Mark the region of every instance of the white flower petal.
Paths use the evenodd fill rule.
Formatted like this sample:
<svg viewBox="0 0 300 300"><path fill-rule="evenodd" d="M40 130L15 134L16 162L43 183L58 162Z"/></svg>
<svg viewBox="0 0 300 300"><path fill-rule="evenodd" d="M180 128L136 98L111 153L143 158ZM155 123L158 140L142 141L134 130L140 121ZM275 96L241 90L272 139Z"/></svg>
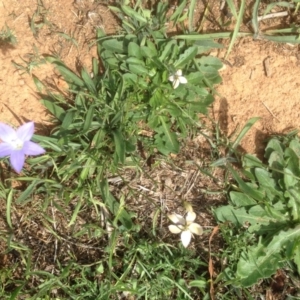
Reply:
<svg viewBox="0 0 300 300"><path fill-rule="evenodd" d="M182 70L180 69L176 71L176 75L180 77L181 75L182 77Z"/></svg>
<svg viewBox="0 0 300 300"><path fill-rule="evenodd" d="M176 78L173 82L173 89L175 89L179 86L180 82L179 78Z"/></svg>
<svg viewBox="0 0 300 300"><path fill-rule="evenodd" d="M171 233L176 234L178 234L182 232L182 231L178 226L174 225L169 225L168 227Z"/></svg>
<svg viewBox="0 0 300 300"><path fill-rule="evenodd" d="M189 244L191 240L192 235L190 231L183 231L181 234L181 240L184 247L186 248Z"/></svg>
<svg viewBox="0 0 300 300"><path fill-rule="evenodd" d="M181 76L178 78L180 83L182 84L186 84L188 82L186 78L182 76Z"/></svg>
<svg viewBox="0 0 300 300"><path fill-rule="evenodd" d="M185 223L186 223L184 218L180 215L175 213L173 214L168 214L168 218L175 224L185 225Z"/></svg>
<svg viewBox="0 0 300 300"><path fill-rule="evenodd" d="M203 233L203 229L201 225L200 227L200 225L196 223L193 223L189 225L188 229L189 229L191 233L198 235L202 235Z"/></svg>
<svg viewBox="0 0 300 300"><path fill-rule="evenodd" d="M170 75L172 76L169 76L168 80L172 82L175 80L175 76L174 75Z"/></svg>
<svg viewBox="0 0 300 300"><path fill-rule="evenodd" d="M191 211L190 211L188 212L187 213L185 218L186 220L186 222L190 224L191 223L196 219L196 215L195 212Z"/></svg>

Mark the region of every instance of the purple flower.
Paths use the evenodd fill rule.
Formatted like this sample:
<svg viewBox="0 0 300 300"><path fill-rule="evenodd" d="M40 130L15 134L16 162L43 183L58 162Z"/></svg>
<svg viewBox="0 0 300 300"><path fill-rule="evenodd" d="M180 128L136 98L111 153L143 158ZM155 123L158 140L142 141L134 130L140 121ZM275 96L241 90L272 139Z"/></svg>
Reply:
<svg viewBox="0 0 300 300"><path fill-rule="evenodd" d="M10 156L10 162L14 170L19 174L22 169L25 161L25 155L39 155L45 153L45 151L42 147L35 143L30 141L33 135L34 131L34 122L28 122L19 127L16 131L11 127L3 123L0 123L0 138L2 142L0 145L0 157Z"/></svg>

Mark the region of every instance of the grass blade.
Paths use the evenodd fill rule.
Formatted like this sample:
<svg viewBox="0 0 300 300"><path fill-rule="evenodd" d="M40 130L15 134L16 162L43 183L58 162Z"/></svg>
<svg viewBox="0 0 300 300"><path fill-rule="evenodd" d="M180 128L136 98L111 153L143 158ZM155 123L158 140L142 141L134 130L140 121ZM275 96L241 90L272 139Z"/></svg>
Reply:
<svg viewBox="0 0 300 300"><path fill-rule="evenodd" d="M254 117L249 120L241 131L238 135L236 139L233 143L231 148L235 150L248 131L249 131L256 121L260 119L259 117Z"/></svg>
<svg viewBox="0 0 300 300"><path fill-rule="evenodd" d="M260 0L256 0L253 8L252 24L254 31L254 38L258 35L259 31L258 13L259 3L260 5Z"/></svg>
<svg viewBox="0 0 300 300"><path fill-rule="evenodd" d="M13 189L11 189L8 195L7 199L6 216L7 222L10 228L13 229L11 221L11 207L13 196Z"/></svg>
<svg viewBox="0 0 300 300"><path fill-rule="evenodd" d="M237 20L237 22L234 31L232 35L231 41L226 54L225 58L226 60L231 51L235 41L238 36L238 34L242 20L243 20L244 13L246 0L242 0L241 3L241 5L239 13Z"/></svg>

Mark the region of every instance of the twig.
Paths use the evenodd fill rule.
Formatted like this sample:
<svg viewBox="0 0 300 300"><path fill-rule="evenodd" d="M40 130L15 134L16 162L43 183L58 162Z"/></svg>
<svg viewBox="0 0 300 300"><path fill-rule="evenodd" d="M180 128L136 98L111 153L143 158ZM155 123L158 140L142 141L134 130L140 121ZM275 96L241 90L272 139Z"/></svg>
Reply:
<svg viewBox="0 0 300 300"><path fill-rule="evenodd" d="M58 242L57 238L55 238L54 247L54 256L53 261L55 264L57 257ZM54 231L56 232L57 228L56 223L55 213L54 212L52 200L51 201L51 208L53 220L54 221L53 224Z"/></svg>
<svg viewBox="0 0 300 300"><path fill-rule="evenodd" d="M272 116L280 122L280 121L272 112L265 103L261 101L261 102Z"/></svg>
<svg viewBox="0 0 300 300"><path fill-rule="evenodd" d="M263 20L273 18L287 16L288 14L288 12L286 11L282 11L284 12L278 12L265 15L261 16L260 15L257 19L259 23L261 21Z"/></svg>
<svg viewBox="0 0 300 300"><path fill-rule="evenodd" d="M270 69L269 62L270 60L268 56L265 60L264 58L263 65L264 63L265 75L268 77L270 77L271 74Z"/></svg>

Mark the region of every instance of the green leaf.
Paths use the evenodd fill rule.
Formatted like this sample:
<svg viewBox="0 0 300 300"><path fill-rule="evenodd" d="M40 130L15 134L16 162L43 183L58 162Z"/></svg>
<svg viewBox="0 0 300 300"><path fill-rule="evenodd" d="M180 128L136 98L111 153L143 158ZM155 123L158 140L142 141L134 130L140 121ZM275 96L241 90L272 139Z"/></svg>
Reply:
<svg viewBox="0 0 300 300"><path fill-rule="evenodd" d="M85 69L82 69L81 74L83 80L85 84L88 89L92 94L97 95L97 92L96 87L93 81L90 76Z"/></svg>
<svg viewBox="0 0 300 300"><path fill-rule="evenodd" d="M230 221L236 226L243 226L246 224L257 224L260 226L264 225L268 225L270 221L276 221L276 219L267 216L267 213L258 205L251 207L248 213L245 207L235 208L230 205L219 207L213 211L218 221L222 222L226 222Z"/></svg>
<svg viewBox="0 0 300 300"><path fill-rule="evenodd" d="M8 194L7 197L6 212L6 216L7 224L9 225L10 229L13 229L11 219L11 207L13 199L13 191L15 190L11 189Z"/></svg>
<svg viewBox="0 0 300 300"><path fill-rule="evenodd" d="M123 163L125 162L125 158L126 144L122 135L121 131L120 130L116 130L112 132L114 138L115 148L115 154L116 154L118 159L117 159L116 163L118 162Z"/></svg>
<svg viewBox="0 0 300 300"><path fill-rule="evenodd" d="M179 144L175 134L171 132L169 127L164 120L163 117L160 117L160 121L162 125L162 129L165 135L165 142L167 146L167 147L170 151L174 153L178 153L179 149Z"/></svg>
<svg viewBox="0 0 300 300"><path fill-rule="evenodd" d="M246 3L246 0L241 0L240 8L236 24L231 38L230 45L229 45L225 58L226 60L231 51L235 41L238 36L238 35L242 21L244 16L244 12Z"/></svg>
<svg viewBox="0 0 300 300"><path fill-rule="evenodd" d="M296 177L295 176L290 169L285 168L284 171L284 181L286 189L292 188L297 185L297 184L299 181L300 180Z"/></svg>
<svg viewBox="0 0 300 300"><path fill-rule="evenodd" d="M136 20L143 23L147 23L147 19L142 16L141 13L134 10L130 7L125 5L122 5L121 8L124 13L128 16L134 19L135 20Z"/></svg>
<svg viewBox="0 0 300 300"><path fill-rule="evenodd" d="M224 48L224 46L220 44L208 39L209 40L198 40L194 42L194 46L197 46L198 48L198 54L201 54L208 51L212 49L219 49Z"/></svg>
<svg viewBox="0 0 300 300"><path fill-rule="evenodd" d="M130 216L124 208L120 207L120 205L111 193L108 186L107 180L103 180L100 184L100 188L103 199L110 211L114 216L118 216L118 218L124 227L128 230L132 229L133 225L132 221Z"/></svg>
<svg viewBox="0 0 300 300"><path fill-rule="evenodd" d="M298 242L294 248L293 259L293 260L297 267L298 274L300 274L300 245L299 240Z"/></svg>
<svg viewBox="0 0 300 300"><path fill-rule="evenodd" d="M157 53L155 49L155 51L152 49L146 46L142 46L141 48L141 52L144 57L149 58L155 57Z"/></svg>
<svg viewBox="0 0 300 300"><path fill-rule="evenodd" d="M214 67L215 70L218 70L222 68L223 67L223 63L222 62L219 58L212 56L204 56L200 57L202 58L195 60L203 66L209 66Z"/></svg>
<svg viewBox="0 0 300 300"><path fill-rule="evenodd" d="M230 194L230 198L232 202L235 206L241 207L246 206L251 206L257 204L257 202L247 195L243 193L234 191L231 191Z"/></svg>
<svg viewBox="0 0 300 300"><path fill-rule="evenodd" d="M59 106L55 104L51 101L50 100L42 99L41 101L45 107L49 110L51 114L55 116L56 118L62 122L63 122L64 119L66 114L64 109Z"/></svg>
<svg viewBox="0 0 300 300"><path fill-rule="evenodd" d="M170 16L170 21L174 21L174 24L175 26L178 20L182 14L184 10L185 9L187 4L187 0L183 0L180 5L176 8L175 12Z"/></svg>
<svg viewBox="0 0 300 300"><path fill-rule="evenodd" d="M85 84L82 79L81 79L71 70L61 63L59 62L54 62L57 68L64 78L66 82L70 83L74 83L75 85L79 87L83 87Z"/></svg>
<svg viewBox="0 0 300 300"><path fill-rule="evenodd" d="M284 260L280 255L285 246L289 244L294 241L298 240L300 236L300 224L296 227L285 231L284 230L280 231L277 235L273 236L272 240L266 247L265 243L262 243L262 238L260 239L259 244L255 247L251 247L247 252L242 254L237 266L237 276L239 281L244 287L248 287L256 283L259 279L264 278L268 278L277 271L276 270L282 267Z"/></svg>
<svg viewBox="0 0 300 300"><path fill-rule="evenodd" d="M193 47L189 47L184 53L180 55L178 60L177 61L174 65L175 68L178 69L183 67L189 62L194 59L197 54L198 50L199 49L195 46L191 46Z"/></svg>
<svg viewBox="0 0 300 300"><path fill-rule="evenodd" d="M281 144L276 138L272 138L268 143L265 150L265 157L268 158L269 158L272 152L275 151L277 152L280 158L280 163L283 162L283 158L284 154ZM271 165L270 162L269 165Z"/></svg>
<svg viewBox="0 0 300 300"><path fill-rule="evenodd" d="M235 170L229 165L228 166L235 180L238 182L240 190L250 197L251 197L256 200L260 201L264 199L264 194L257 190L257 188L254 188L247 184L243 181Z"/></svg>
<svg viewBox="0 0 300 300"><path fill-rule="evenodd" d="M128 67L131 72L138 75L144 75L148 74L148 69L141 65L132 64L131 63Z"/></svg>
<svg viewBox="0 0 300 300"><path fill-rule="evenodd" d="M65 130L69 128L69 127L73 122L74 119L77 114L77 110L75 109L72 109L68 110L63 119L63 121L61 125L61 128Z"/></svg>
<svg viewBox="0 0 300 300"><path fill-rule="evenodd" d="M261 118L257 117L254 117L247 121L247 122L244 126L240 133L239 133L237 137L233 143L232 145L232 149L236 149L239 144L246 134L252 127L255 123L255 122Z"/></svg>
<svg viewBox="0 0 300 300"><path fill-rule="evenodd" d="M300 173L299 164L299 158L297 154L290 148L286 148L284 152L284 156L286 157L286 165L289 170L296 176L299 177Z"/></svg>
<svg viewBox="0 0 300 300"><path fill-rule="evenodd" d="M124 45L122 41L119 41L115 39L108 39L110 40L106 40L101 43L102 47L109 51L113 53L123 53L125 52Z"/></svg>
<svg viewBox="0 0 300 300"><path fill-rule="evenodd" d="M82 133L85 133L89 131L93 120L95 107L94 105L91 105L88 110L86 115L85 118L82 131L84 132Z"/></svg>
<svg viewBox="0 0 300 300"><path fill-rule="evenodd" d="M137 44L133 42L130 42L128 45L128 55L132 57L135 57L139 59L142 59L142 55L140 46Z"/></svg>
<svg viewBox="0 0 300 300"><path fill-rule="evenodd" d="M294 151L294 152L296 155L296 156L300 157L300 143L298 139L294 139L290 142L289 147L290 148Z"/></svg>
<svg viewBox="0 0 300 300"><path fill-rule="evenodd" d="M16 201L17 204L23 204L23 205L28 202L28 201L26 201L32 194L37 185L42 181L40 180L36 180L38 179L34 180L33 180L31 184L23 191ZM33 199L29 199L29 201L32 200Z"/></svg>
<svg viewBox="0 0 300 300"><path fill-rule="evenodd" d="M259 168L255 168L255 175L260 185L268 188L274 190L276 187L276 181L272 178L271 177L269 172L263 169Z"/></svg>
<svg viewBox="0 0 300 300"><path fill-rule="evenodd" d="M253 247L249 247L249 248L246 252L242 252L241 256L237 265L237 279L240 284L244 287L249 287L256 283L259 279L264 278L268 278L277 271L276 270L282 266L280 254L276 253L272 253L271 255L265 255L265 247L260 240L258 245Z"/></svg>
<svg viewBox="0 0 300 300"><path fill-rule="evenodd" d="M174 49L176 45L176 41L174 40L170 40L172 41L168 41L168 43L162 47L163 50L160 56L159 55L159 60L162 62L164 62L167 57L172 53L170 52L174 52Z"/></svg>

